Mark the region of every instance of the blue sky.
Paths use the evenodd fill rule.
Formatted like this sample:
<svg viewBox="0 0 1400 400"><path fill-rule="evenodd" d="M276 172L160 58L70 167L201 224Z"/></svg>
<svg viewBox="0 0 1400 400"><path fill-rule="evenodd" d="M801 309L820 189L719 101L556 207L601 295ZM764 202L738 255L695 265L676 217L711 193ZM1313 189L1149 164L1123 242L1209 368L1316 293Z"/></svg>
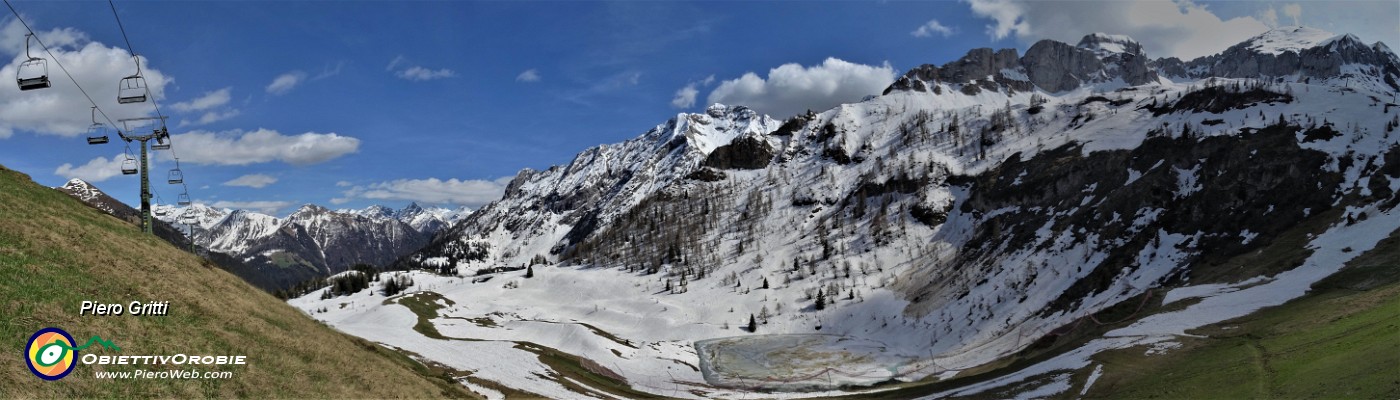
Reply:
<svg viewBox="0 0 1400 400"><path fill-rule="evenodd" d="M1343 8L1320 2L1039 3L1005 0L966 2L264 2L118 1L117 8L166 115L192 198L206 203L283 214L304 203L357 208L376 203L399 207L409 202L476 207L498 195L505 180L520 170L566 163L583 148L632 138L680 112L701 110L711 100L745 104L781 118L800 109L827 107L878 92L897 74L923 63L943 64L976 47L1026 47L1041 37L1072 41L1094 31L1131 35L1143 42L1150 56L1210 54L1275 25L1303 24L1397 44L1400 2L1346 2ZM0 164L25 172L42 184L56 187L72 176L87 179L125 202L137 203L137 179L115 174L123 145L86 146L80 133L90 122L87 101L52 64L56 88L28 93L0 85ZM114 101L116 81L134 70L107 2L12 2L112 119L152 114L150 104L118 106ZM12 61L0 73L12 75L23 50L23 28L8 14L0 19L0 55ZM157 192L170 203L181 189L160 183ZM161 177L173 164L165 155L152 170Z"/></svg>

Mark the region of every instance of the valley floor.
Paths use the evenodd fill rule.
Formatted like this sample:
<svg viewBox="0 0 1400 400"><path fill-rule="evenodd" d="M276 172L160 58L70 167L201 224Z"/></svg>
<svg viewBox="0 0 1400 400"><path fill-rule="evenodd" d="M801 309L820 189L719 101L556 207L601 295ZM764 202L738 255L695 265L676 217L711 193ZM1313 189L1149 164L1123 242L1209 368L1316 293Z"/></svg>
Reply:
<svg viewBox="0 0 1400 400"><path fill-rule="evenodd" d="M745 331L748 316L726 311L727 303L698 296L666 294L661 285L616 269L558 267L537 267L533 278L524 278L524 271L500 273L485 281L405 271L415 282L409 294L388 298L367 289L353 295L321 300L318 291L290 303L342 331L393 347L463 373L463 384L491 398L514 394L556 398L611 397L745 398L761 390L763 397L826 397L850 395L908 397L909 388L958 375L941 367L942 354L931 357L872 338L855 338L821 334L794 322L810 318L810 310L793 311L752 333ZM1374 217L1351 225L1339 223L1311 241L1314 251L1303 265L1285 273L1227 285L1196 285L1166 291L1161 310L1085 344L1016 371L928 395L939 398L984 395L1030 397L1083 393L1107 395L1160 393L1142 376L1148 368L1179 374L1178 366L1194 363L1125 361L1124 357L1157 360L1191 358L1204 346L1208 359L1221 351L1219 341L1244 340L1229 332L1231 321L1265 309L1258 320L1306 324L1329 315L1308 295L1310 288L1341 270L1355 258L1397 245L1393 233L1400 229L1400 212L1369 210ZM1381 306L1363 315L1396 314L1394 284L1368 298ZM1311 317L1292 322L1272 315L1295 306L1301 302ZM1396 337L1394 324L1369 324L1370 335ZM898 300L875 293L867 295L867 302L899 308ZM1256 352L1278 355L1268 338L1251 342ZM917 382L852 389L894 380ZM1374 345L1351 348L1374 352ZM1395 363L1381 354L1378 363ZM1259 385L1279 384L1275 377Z"/></svg>

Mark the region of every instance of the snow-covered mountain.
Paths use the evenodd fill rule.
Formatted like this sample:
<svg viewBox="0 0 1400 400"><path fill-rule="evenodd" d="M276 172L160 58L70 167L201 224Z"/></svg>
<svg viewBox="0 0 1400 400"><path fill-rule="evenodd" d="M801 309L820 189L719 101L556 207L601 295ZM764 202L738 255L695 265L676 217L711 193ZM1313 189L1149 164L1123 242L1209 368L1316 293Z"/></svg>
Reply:
<svg viewBox="0 0 1400 400"><path fill-rule="evenodd" d="M97 209L138 226L142 223L140 210L127 205L107 194L94 185L81 179L73 178L56 189L76 198ZM189 242L183 233L169 224L158 221L152 225L156 235L180 248L188 248Z"/></svg>
<svg viewBox="0 0 1400 400"><path fill-rule="evenodd" d="M1175 79L1238 78L1247 79L1265 77L1309 84L1315 79L1333 80L1343 86L1356 85L1380 86L1382 90L1400 90L1400 60L1385 44L1378 42L1368 45L1352 34L1337 35L1313 28L1303 27L1283 27L1274 29L1231 47L1221 53L1185 62L1172 58L1156 60L1152 63L1163 75Z"/></svg>
<svg viewBox="0 0 1400 400"><path fill-rule="evenodd" d="M376 219L389 219L396 220L406 223L417 231L431 236L470 215L472 210L465 206L454 209L439 207L429 207L425 208L413 202L398 211L381 205L373 205L364 209L340 209L335 211L339 213L358 215Z"/></svg>
<svg viewBox="0 0 1400 400"><path fill-rule="evenodd" d="M378 205L358 210L332 210L314 205L304 205L285 218L244 210L219 209L196 203L188 206L157 205L153 207L157 218L172 224L191 227L195 243L212 251L225 254L259 267L283 288L307 279L341 272L356 264L385 265L406 254L422 247L439 230L459 220L470 212L465 209L422 208L415 203L397 211Z"/></svg>
<svg viewBox="0 0 1400 400"><path fill-rule="evenodd" d="M1052 371L1082 369L1096 350L1170 344L1185 329L1234 318L1290 299L1400 230L1400 104L1400 62L1386 46L1305 28L1281 28L1197 60L1151 59L1132 38L1091 33L1075 46L1045 39L1020 55L1015 49L976 49L952 63L916 67L872 99L778 122L741 106L712 105L704 113L679 115L629 141L586 149L567 165L519 172L499 201L488 204L397 265L455 274L414 273L418 286L445 298L436 326L444 336L494 340L529 340L597 362L639 391L678 397L734 396L753 389L792 391L947 378L1013 358L1061 354L1006 378L944 395L970 395ZM341 329L389 344L518 388L550 386L525 374L492 373L509 359L532 365L538 354L476 343L391 334L382 321L414 322L391 305L341 310L312 294L293 302ZM1120 330L1100 339L1058 340L1086 320ZM542 262L556 267L532 267L534 278L499 270ZM757 319L759 332L805 336L760 336L734 328ZM681 382L706 382L701 394L673 389ZM1189 298L1191 302L1145 311L1143 304L1167 304Z"/></svg>
<svg viewBox="0 0 1400 400"><path fill-rule="evenodd" d="M545 171L522 170L508 186L503 199L492 203L473 213L445 234L448 239L437 241L433 248L414 256L414 261L426 266L475 261L474 267L493 267L505 264L518 264L534 257L557 253L591 235L599 228L663 188L682 181L699 170L712 153L730 154L728 143L751 143L766 149L769 133L778 128L779 122L745 107L727 107L717 105L700 114L682 114L636 138L619 144L597 146L580 153L569 165L552 167ZM495 243L508 244L483 254L479 250Z"/></svg>
<svg viewBox="0 0 1400 400"><path fill-rule="evenodd" d="M209 252L205 243L192 247L187 225L173 223L173 214L168 207L153 205L153 228L156 236L168 242L177 248L194 251L210 259L215 264L250 283L265 290L274 291L296 282L285 280L278 271L247 263L240 259L220 252ZM139 210L111 197L94 185L79 179L72 179L56 189L64 192L99 210L139 227L141 223L141 214ZM205 228L222 219L228 210L216 210L198 205L190 206L190 220L198 227Z"/></svg>

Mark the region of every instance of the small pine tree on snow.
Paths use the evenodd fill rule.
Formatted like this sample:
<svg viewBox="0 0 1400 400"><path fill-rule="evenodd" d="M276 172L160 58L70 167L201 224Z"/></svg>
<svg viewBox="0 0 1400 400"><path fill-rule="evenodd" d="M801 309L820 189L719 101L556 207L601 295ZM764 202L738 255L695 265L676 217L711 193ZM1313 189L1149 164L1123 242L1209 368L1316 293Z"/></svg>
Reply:
<svg viewBox="0 0 1400 400"><path fill-rule="evenodd" d="M770 288L769 283L766 277L763 280L761 289L768 289Z"/></svg>
<svg viewBox="0 0 1400 400"><path fill-rule="evenodd" d="M385 279L382 288L385 296L393 296L399 293L402 289L399 285L396 278Z"/></svg>
<svg viewBox="0 0 1400 400"><path fill-rule="evenodd" d="M756 320L753 314L750 314L750 319L748 324L748 328L749 332L756 332L757 326Z"/></svg>
<svg viewBox="0 0 1400 400"><path fill-rule="evenodd" d="M815 305L815 310L823 310L825 307L825 293L820 289L818 289Z"/></svg>
<svg viewBox="0 0 1400 400"><path fill-rule="evenodd" d="M533 264L529 266L528 265L526 273L523 278L533 278L534 275L533 270Z"/></svg>

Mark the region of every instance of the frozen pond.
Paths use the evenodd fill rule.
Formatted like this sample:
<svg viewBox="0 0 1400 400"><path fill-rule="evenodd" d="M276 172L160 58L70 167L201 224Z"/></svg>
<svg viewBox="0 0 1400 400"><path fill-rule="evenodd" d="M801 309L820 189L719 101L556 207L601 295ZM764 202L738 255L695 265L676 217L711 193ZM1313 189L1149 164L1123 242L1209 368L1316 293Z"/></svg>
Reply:
<svg viewBox="0 0 1400 400"><path fill-rule="evenodd" d="M884 343L872 340L845 336L816 334L774 334L722 338L697 341L695 345L700 361L700 367L705 380L712 385L729 387L799 391L829 389L844 386L864 386L895 379L918 359L915 355L893 353Z"/></svg>

